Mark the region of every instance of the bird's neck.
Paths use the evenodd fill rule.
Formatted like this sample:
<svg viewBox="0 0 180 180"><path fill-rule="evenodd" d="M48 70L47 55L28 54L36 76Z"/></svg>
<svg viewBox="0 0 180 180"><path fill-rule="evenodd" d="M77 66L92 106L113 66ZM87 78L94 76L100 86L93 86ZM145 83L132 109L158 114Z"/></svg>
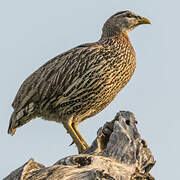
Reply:
<svg viewBox="0 0 180 180"><path fill-rule="evenodd" d="M101 39L107 38L111 38L117 36L121 36L123 34L127 36L128 36L128 32L130 31L127 31L127 28L125 29L120 28L116 26L111 25L113 24L105 23L105 25L103 27L102 32Z"/></svg>
<svg viewBox="0 0 180 180"><path fill-rule="evenodd" d="M98 41L102 43L102 44L106 44L110 45L116 43L114 44L119 43L123 41L123 43L129 43L130 41L127 33L122 33L121 31L121 33L111 36L103 36L103 33L100 40Z"/></svg>
<svg viewBox="0 0 180 180"><path fill-rule="evenodd" d="M123 53L126 54L127 54L127 52L130 56L126 56L125 54L125 56L123 60L125 62L128 64L130 64L135 67L135 55L136 57L135 52L130 42L129 38L127 34L121 33L120 35L116 36L109 37L103 38L100 39L99 43L102 45L103 49L103 55L104 55L106 59L111 59L110 62L115 61L119 61L117 60L123 58L121 57ZM118 57L116 58L112 58L112 56L114 57ZM131 56L134 58L128 58Z"/></svg>

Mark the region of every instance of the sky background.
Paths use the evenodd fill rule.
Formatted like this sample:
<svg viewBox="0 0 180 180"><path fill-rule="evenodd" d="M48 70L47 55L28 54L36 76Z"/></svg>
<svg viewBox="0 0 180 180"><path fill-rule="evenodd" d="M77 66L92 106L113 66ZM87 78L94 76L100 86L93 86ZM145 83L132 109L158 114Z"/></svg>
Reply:
<svg viewBox="0 0 180 180"><path fill-rule="evenodd" d="M13 110L11 104L20 86L27 76L29 75L51 58L77 45L84 43L97 41L100 37L101 33L101 29L105 20L115 13L122 10L130 10L151 20L152 25L143 25L130 32L130 39L135 49L137 57L137 67L134 76L128 84L107 108L97 115L87 120L80 124L78 129L89 144L95 139L98 128L108 121L112 120L119 110L129 110L133 112L138 122L137 127L142 136L147 142L157 162L151 172L154 177L159 180L180 179L179 166L180 158L179 154L180 148L179 138L180 134L180 119L179 115L180 101L180 84L179 31L180 33L179 8L180 4L178 0L153 0L149 1L139 0L129 0L123 1L113 0L109 1L99 0L85 0L67 1L54 0L50 1L38 0L25 1L21 0L12 1L8 0L4 1L0 0L0 80L1 84L0 95L0 113L1 117L0 134L0 179L22 165L32 157L38 162L42 163L47 166L51 165L61 158L77 153L76 147L73 145L69 147L72 141L70 136L66 132L62 125L54 122L50 122L39 119L34 120L17 130L16 134L12 137L7 134L7 130L10 116Z"/></svg>

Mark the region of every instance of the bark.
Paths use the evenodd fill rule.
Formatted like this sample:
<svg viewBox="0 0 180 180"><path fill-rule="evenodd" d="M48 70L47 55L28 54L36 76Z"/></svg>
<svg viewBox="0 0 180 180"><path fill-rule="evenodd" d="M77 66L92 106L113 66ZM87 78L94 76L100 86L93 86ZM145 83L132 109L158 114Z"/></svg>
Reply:
<svg viewBox="0 0 180 180"><path fill-rule="evenodd" d="M97 137L92 144L88 150L82 154L75 155L63 158L50 167L46 167L42 164L38 163L31 159L19 168L14 171L8 176L3 180L55 180L60 179L65 180L71 180L69 179L78 180L82 179L85 180L104 179L111 180L155 180L149 172L154 165L155 161L150 150L147 146L146 142L141 138L139 133L136 127L137 122L134 117L133 113L126 111L120 111L116 116L111 122L107 122L103 127L98 130Z"/></svg>

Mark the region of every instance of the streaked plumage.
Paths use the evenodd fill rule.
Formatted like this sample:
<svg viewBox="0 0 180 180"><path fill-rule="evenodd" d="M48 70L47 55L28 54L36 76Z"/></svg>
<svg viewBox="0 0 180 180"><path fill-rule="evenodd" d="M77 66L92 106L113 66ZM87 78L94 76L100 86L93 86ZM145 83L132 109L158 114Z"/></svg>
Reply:
<svg viewBox="0 0 180 180"><path fill-rule="evenodd" d="M39 117L52 121L61 122L70 134L78 148L79 152L81 152L87 148L87 144L80 135L76 128L79 123L85 119L94 115L103 110L115 97L118 93L128 82L132 76L136 66L136 59L134 50L128 38L128 32L138 25L151 23L148 20L129 11L122 11L109 18L104 25L101 39L97 42L80 45L50 60L31 75L24 81L19 90L12 105L14 109L14 111L11 117L9 126L8 133L12 135L15 133L15 129L25 124L32 119Z"/></svg>

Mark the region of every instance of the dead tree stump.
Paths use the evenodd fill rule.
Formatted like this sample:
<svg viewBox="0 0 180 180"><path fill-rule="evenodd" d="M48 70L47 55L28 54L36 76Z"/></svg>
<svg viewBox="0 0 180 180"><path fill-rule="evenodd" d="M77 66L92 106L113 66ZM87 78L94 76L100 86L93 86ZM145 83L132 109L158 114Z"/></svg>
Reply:
<svg viewBox="0 0 180 180"><path fill-rule="evenodd" d="M22 166L14 171L8 176L3 180L60 180L58 179L67 180L133 180L154 180L154 179L149 172L154 165L155 161L152 155L150 150L147 146L146 142L140 136L136 127L137 122L134 117L133 113L126 111L120 111L116 116L111 122L107 122L103 127L98 130L97 137L92 144L88 150L82 154L66 157L60 160L50 167L46 167L42 164L38 163L31 159Z"/></svg>

